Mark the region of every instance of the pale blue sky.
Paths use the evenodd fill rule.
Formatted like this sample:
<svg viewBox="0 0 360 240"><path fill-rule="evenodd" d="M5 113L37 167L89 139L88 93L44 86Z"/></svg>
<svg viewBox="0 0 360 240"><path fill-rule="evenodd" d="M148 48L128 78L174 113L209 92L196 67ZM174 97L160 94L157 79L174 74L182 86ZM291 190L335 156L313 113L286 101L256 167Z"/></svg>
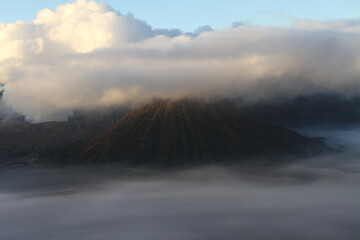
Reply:
<svg viewBox="0 0 360 240"><path fill-rule="evenodd" d="M304 0L300 1L282 0L254 0L250 1L232 0L184 0L180 1L154 0L108 0L107 2L117 10L124 14L129 12L133 13L135 17L146 21L155 28L179 28L185 31L191 31L199 26L206 25L210 25L216 29L225 28L229 26L235 21L240 21L253 24L279 26L290 24L293 19L331 20L349 18L360 18L360 0ZM35 18L37 12L42 9L46 8L55 9L58 4L69 2L73 0L0 0L0 22L13 22L17 20L22 20L29 21Z"/></svg>

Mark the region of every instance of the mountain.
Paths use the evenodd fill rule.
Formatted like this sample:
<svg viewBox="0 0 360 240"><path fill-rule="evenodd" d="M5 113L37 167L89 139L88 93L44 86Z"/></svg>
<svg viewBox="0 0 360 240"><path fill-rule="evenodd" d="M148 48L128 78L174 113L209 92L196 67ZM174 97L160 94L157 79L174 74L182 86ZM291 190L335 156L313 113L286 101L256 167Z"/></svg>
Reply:
<svg viewBox="0 0 360 240"><path fill-rule="evenodd" d="M45 151L48 152L64 147L76 142L89 139L102 133L128 111L127 109L118 108L114 109L80 111L76 111L73 116L64 122L54 122L32 123L26 122L24 117L19 114L13 114L3 118L0 122L0 167L8 161L12 161L16 158L20 158L35 159Z"/></svg>
<svg viewBox="0 0 360 240"><path fill-rule="evenodd" d="M167 166L202 164L210 162L239 161L251 158L263 158L277 160L281 157L285 159L308 156L318 151L323 151L327 149L322 142L302 136L286 128L270 124L257 118L245 111L241 111L235 105L225 101L221 102L209 103L198 100L183 99L179 100L163 99L157 99L147 103L143 104L121 118L109 129L104 133L90 140L70 148L66 157L61 160L64 164L118 162L133 165L144 165Z"/></svg>
<svg viewBox="0 0 360 240"><path fill-rule="evenodd" d="M243 109L266 121L276 124L295 127L324 125L355 124L360 124L360 97L347 98L343 96L331 94L315 94L313 95L300 96L293 99L280 99L276 101L269 101L252 104L245 104Z"/></svg>

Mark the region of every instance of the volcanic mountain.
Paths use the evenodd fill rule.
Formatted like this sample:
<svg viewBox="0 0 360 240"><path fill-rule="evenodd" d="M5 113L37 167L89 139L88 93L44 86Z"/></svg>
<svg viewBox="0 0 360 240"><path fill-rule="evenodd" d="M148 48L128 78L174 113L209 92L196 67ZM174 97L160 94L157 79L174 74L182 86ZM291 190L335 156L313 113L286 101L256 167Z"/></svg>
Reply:
<svg viewBox="0 0 360 240"><path fill-rule="evenodd" d="M70 163L101 163L109 161L133 165L173 166L180 165L199 164L229 160L239 161L253 157L257 157L277 159L281 156L287 158L304 157L318 150L322 151L327 149L324 144L320 141L304 137L286 128L269 124L255 117L244 111L240 111L235 105L225 101L221 102L209 103L198 100L183 99L179 100L163 99L156 99L148 103L143 104L121 118L109 129L104 133L90 140L71 148L69 152L71 157L67 156L65 162Z"/></svg>

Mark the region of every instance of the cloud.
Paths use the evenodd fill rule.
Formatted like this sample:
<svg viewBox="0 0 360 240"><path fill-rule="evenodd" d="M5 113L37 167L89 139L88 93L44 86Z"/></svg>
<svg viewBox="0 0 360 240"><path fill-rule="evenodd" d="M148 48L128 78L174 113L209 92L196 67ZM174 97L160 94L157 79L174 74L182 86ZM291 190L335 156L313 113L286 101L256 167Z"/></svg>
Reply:
<svg viewBox="0 0 360 240"><path fill-rule="evenodd" d="M245 23L241 21L236 21L232 23L231 27L234 28L240 27L245 25Z"/></svg>
<svg viewBox="0 0 360 240"><path fill-rule="evenodd" d="M359 33L360 31L360 19L345 19L341 20L336 20L324 22L325 21L304 20L299 20L294 23L294 27L296 28L310 30L315 30L320 31L318 30L329 31L335 31Z"/></svg>
<svg viewBox="0 0 360 240"><path fill-rule="evenodd" d="M360 93L360 68L359 41L360 35L358 31L345 31L343 26L353 24L353 30L357 26L355 20L343 25L323 22L327 27L314 27L314 24L304 24L296 23L293 28L275 28L236 24L236 28L215 31L209 26L200 27L193 33L183 33L177 29L153 29L147 22L137 19L131 14L123 15L107 4L84 0L59 6L55 11L46 9L39 12L36 19L31 22L18 22L0 25L0 81L5 83L4 101L16 111L23 113L30 119L40 121L64 119L73 108L97 107L110 104L139 101L155 96L170 97L196 96L211 97L240 96L250 101L273 98L279 96L294 96L305 93L332 92L343 94L356 95Z"/></svg>

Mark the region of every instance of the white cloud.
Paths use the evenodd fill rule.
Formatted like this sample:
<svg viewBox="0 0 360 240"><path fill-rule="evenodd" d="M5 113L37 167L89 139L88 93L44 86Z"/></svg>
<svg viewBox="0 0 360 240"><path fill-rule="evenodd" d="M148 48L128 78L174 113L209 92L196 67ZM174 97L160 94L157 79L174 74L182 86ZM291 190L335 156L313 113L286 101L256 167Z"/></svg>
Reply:
<svg viewBox="0 0 360 240"><path fill-rule="evenodd" d="M360 19L353 19L349 20L345 19L342 20L336 20L324 22L325 21L304 20L299 20L294 23L294 27L301 29L311 30L336 31L360 33Z"/></svg>
<svg viewBox="0 0 360 240"><path fill-rule="evenodd" d="M178 30L157 30L131 15L122 15L106 4L83 0L57 7L56 11L42 10L34 21L0 24L0 81L6 82L4 100L15 110L25 114L30 118L37 121L64 119L73 108L90 107L141 100L156 96L172 97L193 96L241 96L250 100L265 99L280 95L291 96L298 94L328 91L346 94L360 94L360 49L359 45L360 33L356 31L344 31L345 27L334 27L332 23L322 23L328 28L311 25L298 25L290 29L284 29L244 25L222 31L211 31L209 26L194 34L183 34Z"/></svg>

